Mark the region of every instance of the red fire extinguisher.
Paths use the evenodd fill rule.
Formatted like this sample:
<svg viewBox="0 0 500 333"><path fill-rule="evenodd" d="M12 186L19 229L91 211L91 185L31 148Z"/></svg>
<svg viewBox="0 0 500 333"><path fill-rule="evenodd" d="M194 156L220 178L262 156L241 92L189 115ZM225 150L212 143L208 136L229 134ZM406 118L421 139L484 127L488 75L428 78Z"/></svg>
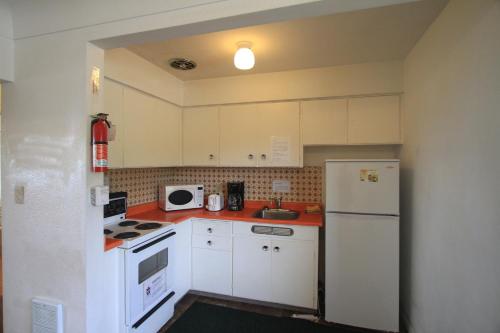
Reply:
<svg viewBox="0 0 500 333"><path fill-rule="evenodd" d="M108 114L100 113L93 117L91 125L91 135L92 157L92 172L103 172L108 170L108 129L111 127L107 119Z"/></svg>

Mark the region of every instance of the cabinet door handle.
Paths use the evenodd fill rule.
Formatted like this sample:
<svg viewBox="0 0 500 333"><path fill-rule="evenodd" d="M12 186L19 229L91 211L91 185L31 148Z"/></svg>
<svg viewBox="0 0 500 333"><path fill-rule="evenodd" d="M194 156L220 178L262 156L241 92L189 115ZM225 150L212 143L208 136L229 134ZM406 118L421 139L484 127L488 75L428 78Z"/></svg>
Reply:
<svg viewBox="0 0 500 333"><path fill-rule="evenodd" d="M261 158L262 160L266 160L267 157L266 154L261 154Z"/></svg>
<svg viewBox="0 0 500 333"><path fill-rule="evenodd" d="M248 159L252 160L254 157L254 155L253 154L249 154L248 157Z"/></svg>
<svg viewBox="0 0 500 333"><path fill-rule="evenodd" d="M280 251L280 247L276 247L278 246L274 247L273 251L275 252L279 252Z"/></svg>
<svg viewBox="0 0 500 333"><path fill-rule="evenodd" d="M269 249L270 248L266 245L267 246L263 246L262 249L264 251L268 251Z"/></svg>
<svg viewBox="0 0 500 333"><path fill-rule="evenodd" d="M207 240L207 245L210 246L212 246L212 242L210 239L208 242Z"/></svg>
<svg viewBox="0 0 500 333"><path fill-rule="evenodd" d="M208 233L212 233L213 231L213 229L212 228L208 228L207 231Z"/></svg>
<svg viewBox="0 0 500 333"><path fill-rule="evenodd" d="M214 155L212 154L210 154L209 157L210 160L213 160L214 159Z"/></svg>

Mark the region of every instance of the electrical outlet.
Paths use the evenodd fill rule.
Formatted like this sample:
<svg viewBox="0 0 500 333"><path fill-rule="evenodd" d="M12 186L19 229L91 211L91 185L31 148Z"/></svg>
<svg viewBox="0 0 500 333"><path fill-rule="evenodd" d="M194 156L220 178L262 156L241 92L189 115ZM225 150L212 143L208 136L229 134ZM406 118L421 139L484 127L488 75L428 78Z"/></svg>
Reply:
<svg viewBox="0 0 500 333"><path fill-rule="evenodd" d="M23 185L17 185L16 184L14 193L15 195L15 203L18 204L24 204L25 190L25 186Z"/></svg>

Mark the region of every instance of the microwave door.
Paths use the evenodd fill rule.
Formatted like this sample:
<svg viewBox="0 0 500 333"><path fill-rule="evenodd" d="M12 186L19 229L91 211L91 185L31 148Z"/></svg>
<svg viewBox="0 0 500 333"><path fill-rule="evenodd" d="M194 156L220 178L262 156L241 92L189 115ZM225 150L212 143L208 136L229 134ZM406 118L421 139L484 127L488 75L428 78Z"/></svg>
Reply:
<svg viewBox="0 0 500 333"><path fill-rule="evenodd" d="M126 264L125 268L126 302L126 325L132 325L164 298L165 298L172 288L173 278L173 266L174 236L176 233L172 231L164 235L162 235L146 243L129 250L125 254L125 260Z"/></svg>
<svg viewBox="0 0 500 333"><path fill-rule="evenodd" d="M192 202L194 198L194 195L193 191L186 190L182 189L183 190L175 190L171 192L168 196L168 203L173 207L182 207Z"/></svg>

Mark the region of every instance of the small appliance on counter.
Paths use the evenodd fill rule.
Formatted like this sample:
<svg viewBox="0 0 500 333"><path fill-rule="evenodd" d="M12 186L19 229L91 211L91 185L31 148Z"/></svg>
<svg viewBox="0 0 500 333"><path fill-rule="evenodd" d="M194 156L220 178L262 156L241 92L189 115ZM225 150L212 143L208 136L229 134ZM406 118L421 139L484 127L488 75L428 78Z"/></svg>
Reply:
<svg viewBox="0 0 500 333"><path fill-rule="evenodd" d="M204 201L204 185L179 185L175 186L167 185L160 185L159 190L159 208L165 211L181 210L186 209L202 208Z"/></svg>
<svg viewBox="0 0 500 333"><path fill-rule="evenodd" d="M228 210L235 211L239 211L243 209L244 207L244 182L236 181L238 182L228 182L227 186L228 198Z"/></svg>
<svg viewBox="0 0 500 333"><path fill-rule="evenodd" d="M222 193L217 193L213 194L209 194L206 209L209 211L219 211L223 209L224 207L224 197Z"/></svg>

